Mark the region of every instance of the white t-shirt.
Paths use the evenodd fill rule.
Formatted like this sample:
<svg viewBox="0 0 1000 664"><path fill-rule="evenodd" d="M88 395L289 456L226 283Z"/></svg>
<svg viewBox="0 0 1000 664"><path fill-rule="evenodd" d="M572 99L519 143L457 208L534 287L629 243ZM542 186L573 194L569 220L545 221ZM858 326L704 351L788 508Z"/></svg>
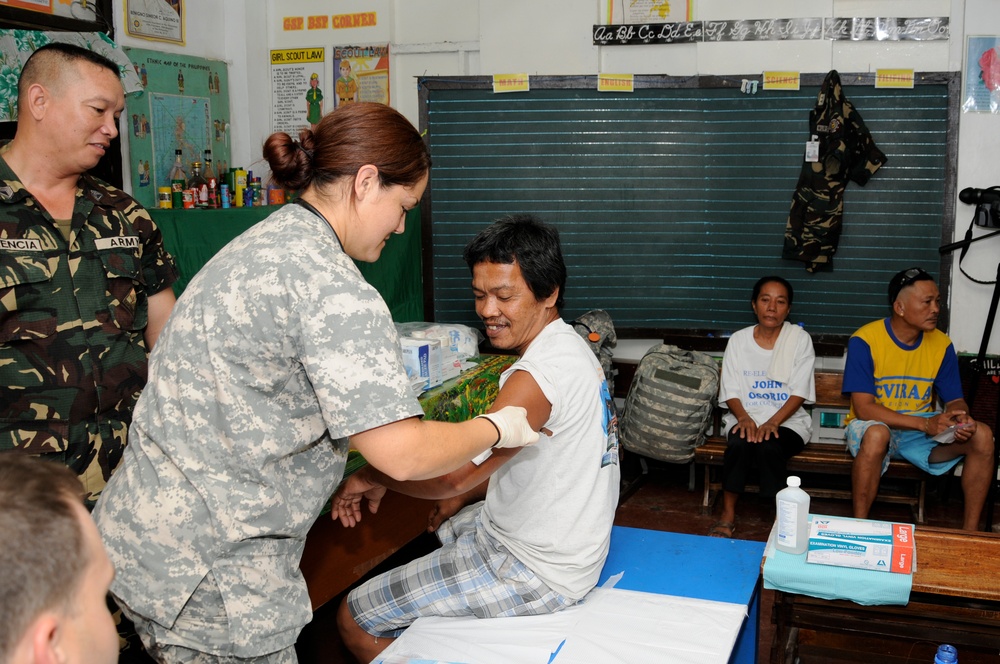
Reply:
<svg viewBox="0 0 1000 664"><path fill-rule="evenodd" d="M484 528L553 589L570 598L581 598L595 586L609 550L611 529L619 496L620 469L618 463L617 419L603 371L593 352L573 328L560 319L549 324L532 342L519 360L500 377L501 388L513 371L528 371L551 405L550 417L544 425L553 436L542 435L538 444L523 449L491 476L483 513Z"/></svg>
<svg viewBox="0 0 1000 664"><path fill-rule="evenodd" d="M769 379L768 372L773 351L759 346L753 338L754 325L735 332L729 340L723 359L719 396L719 405L727 409L723 419L723 430L727 433L737 423L737 419L728 408L725 402L737 397L746 411L759 426L766 421L783 406L790 396L801 396L807 404L815 403L815 388L814 373L815 355L810 336L806 333L799 335L791 378L787 384ZM811 439L812 423L810 415L801 407L781 425L794 430L806 443Z"/></svg>

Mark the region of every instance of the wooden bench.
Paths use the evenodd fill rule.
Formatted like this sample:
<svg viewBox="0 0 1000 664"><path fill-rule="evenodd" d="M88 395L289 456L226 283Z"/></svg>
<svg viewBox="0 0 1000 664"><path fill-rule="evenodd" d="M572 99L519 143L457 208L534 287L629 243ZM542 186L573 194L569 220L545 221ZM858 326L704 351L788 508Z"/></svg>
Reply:
<svg viewBox="0 0 1000 664"><path fill-rule="evenodd" d="M843 442L821 442L807 442L804 451L788 460L788 471L794 474L835 475L847 477L846 488L815 486L804 479L803 486L812 497L851 500L850 477L854 459ZM893 459L883 477L877 501L909 505L918 524L923 524L927 474L906 461ZM721 490L721 471L727 442L721 430L721 416L724 409L717 407L711 433L703 445L695 449L694 465L704 465L704 491L702 511L709 514ZM841 394L842 371L816 371L815 375L816 385L816 403L810 407L849 408L849 399ZM902 490L895 490L890 484L903 484ZM748 486L747 491L757 491L758 487Z"/></svg>

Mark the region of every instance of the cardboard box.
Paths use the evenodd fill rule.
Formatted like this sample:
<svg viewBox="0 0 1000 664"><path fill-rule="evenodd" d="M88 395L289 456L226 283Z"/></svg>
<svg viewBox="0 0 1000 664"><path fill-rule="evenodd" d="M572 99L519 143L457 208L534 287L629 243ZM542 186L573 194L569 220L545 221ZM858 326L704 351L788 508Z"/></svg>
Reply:
<svg viewBox="0 0 1000 664"><path fill-rule="evenodd" d="M896 573L911 574L914 568L915 556L913 525L861 519L855 519L812 515L807 556L807 562Z"/></svg>
<svg viewBox="0 0 1000 664"><path fill-rule="evenodd" d="M408 337L401 337L400 342L404 367L411 378L422 378L426 381L424 389L430 389L442 384L441 342L436 339L416 339Z"/></svg>

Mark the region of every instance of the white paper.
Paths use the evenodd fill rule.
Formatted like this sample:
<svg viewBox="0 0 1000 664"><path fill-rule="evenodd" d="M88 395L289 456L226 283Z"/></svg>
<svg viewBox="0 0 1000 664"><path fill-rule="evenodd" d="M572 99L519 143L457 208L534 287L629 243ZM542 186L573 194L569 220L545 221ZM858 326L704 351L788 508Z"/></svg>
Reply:
<svg viewBox="0 0 1000 664"><path fill-rule="evenodd" d="M509 664L513 662L565 664L633 664L637 662L661 662L700 664L727 664L748 610L744 605L617 589L597 588L582 603L557 613L540 616L489 619L421 617L374 661L378 664L409 664L415 662L455 662L481 664Z"/></svg>
<svg viewBox="0 0 1000 664"><path fill-rule="evenodd" d="M941 444L949 444L955 441L955 432L959 425L952 425L952 426L933 437L933 440Z"/></svg>

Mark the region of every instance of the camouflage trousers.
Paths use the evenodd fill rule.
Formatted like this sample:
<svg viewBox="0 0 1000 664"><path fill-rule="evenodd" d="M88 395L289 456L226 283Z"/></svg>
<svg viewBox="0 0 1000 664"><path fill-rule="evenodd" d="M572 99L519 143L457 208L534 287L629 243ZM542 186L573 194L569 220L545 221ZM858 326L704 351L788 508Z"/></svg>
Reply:
<svg viewBox="0 0 1000 664"><path fill-rule="evenodd" d="M799 261L805 263L807 272L831 271L833 267L833 257L837 249L842 229L843 205L843 196L828 192L822 194L809 190L795 191L786 225L782 255L783 259Z"/></svg>
<svg viewBox="0 0 1000 664"><path fill-rule="evenodd" d="M12 447L0 445L1 453L22 453L37 456L46 460L64 464L77 475L84 488L84 503L88 510L92 510L108 481L121 462L127 439L128 425L123 422L109 419L101 422L84 422L71 424L61 445L47 444L34 444L33 439L24 443L27 435L22 431L15 430L11 435L14 440L23 442Z"/></svg>
<svg viewBox="0 0 1000 664"><path fill-rule="evenodd" d="M229 622L222 596L210 572L197 588L171 627L167 628L133 612L121 600L117 600L125 617L131 620L149 655L159 664L297 664L298 660L294 645L276 652L250 657L240 657L232 654L229 636Z"/></svg>

